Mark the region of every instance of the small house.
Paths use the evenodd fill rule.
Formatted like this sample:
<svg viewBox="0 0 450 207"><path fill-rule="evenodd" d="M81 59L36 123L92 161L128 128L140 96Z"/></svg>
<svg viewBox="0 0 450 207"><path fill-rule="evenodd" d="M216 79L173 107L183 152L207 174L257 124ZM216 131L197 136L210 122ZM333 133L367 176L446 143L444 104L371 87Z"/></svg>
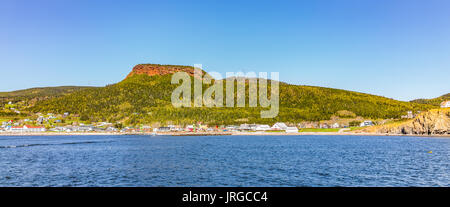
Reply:
<svg viewBox="0 0 450 207"><path fill-rule="evenodd" d="M321 123L320 126L320 128L327 129L331 127L326 123Z"/></svg>
<svg viewBox="0 0 450 207"><path fill-rule="evenodd" d="M229 131L237 131L238 129L238 127L233 125L228 125L227 127L226 125L226 130Z"/></svg>
<svg viewBox="0 0 450 207"><path fill-rule="evenodd" d="M414 115L412 111L408 111L407 114L407 118L410 119L414 118Z"/></svg>
<svg viewBox="0 0 450 207"><path fill-rule="evenodd" d="M271 129L274 130L278 131L285 130L289 127L284 123L280 122L277 123L275 123L272 127Z"/></svg>
<svg viewBox="0 0 450 207"><path fill-rule="evenodd" d="M251 131L251 129L250 125L246 124L241 124L239 128L240 131Z"/></svg>
<svg viewBox="0 0 450 207"><path fill-rule="evenodd" d="M360 127L373 126L374 125L372 121L369 120L368 122L367 120L363 122L360 124Z"/></svg>
<svg viewBox="0 0 450 207"><path fill-rule="evenodd" d="M340 127L339 123L334 123L332 126L332 128L340 128Z"/></svg>
<svg viewBox="0 0 450 207"><path fill-rule="evenodd" d="M287 132L285 133L298 133L298 128L296 127L287 127L285 131Z"/></svg>
<svg viewBox="0 0 450 207"><path fill-rule="evenodd" d="M450 108L450 101L445 101L441 103L440 106L442 108Z"/></svg>
<svg viewBox="0 0 450 207"><path fill-rule="evenodd" d="M171 128L169 127L159 127L157 130L157 132L170 132L171 130Z"/></svg>
<svg viewBox="0 0 450 207"><path fill-rule="evenodd" d="M106 130L108 132L116 132L119 130L114 127L107 127Z"/></svg>
<svg viewBox="0 0 450 207"><path fill-rule="evenodd" d="M266 131L271 130L271 127L268 125L256 125L258 126L254 129L257 131Z"/></svg>
<svg viewBox="0 0 450 207"><path fill-rule="evenodd" d="M186 126L186 131L190 131L190 132L194 131L194 126L193 125L190 125Z"/></svg>

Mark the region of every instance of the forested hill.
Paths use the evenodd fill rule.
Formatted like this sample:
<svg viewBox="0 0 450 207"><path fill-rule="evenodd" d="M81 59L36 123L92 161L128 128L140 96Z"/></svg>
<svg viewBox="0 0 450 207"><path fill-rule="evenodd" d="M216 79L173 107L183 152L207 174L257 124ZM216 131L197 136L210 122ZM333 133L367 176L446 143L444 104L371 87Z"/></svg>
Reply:
<svg viewBox="0 0 450 207"><path fill-rule="evenodd" d="M428 104L436 106L440 106L440 102L441 103L444 101L450 100L450 93L448 93L446 94L436 98L430 99L416 99L411 101L411 102L416 103L424 104Z"/></svg>
<svg viewBox="0 0 450 207"><path fill-rule="evenodd" d="M152 71L141 72L132 74L119 83L99 88L91 88L83 90L61 97L37 103L32 109L35 112L46 112L61 113L68 112L81 115L92 121L123 121L129 124L148 123L152 122L185 124L197 121L213 124L236 124L245 122L250 123L273 123L274 121L297 122L305 120L326 120L340 111L345 110L354 115L370 118L397 118L409 111L426 110L434 107L433 106L415 103L404 102L373 95L336 89L308 86L302 86L280 83L280 111L279 116L273 119L260 119L261 108L225 108L174 108L171 103L171 93L178 85L171 85L171 74ZM165 66L158 66L158 71L164 70ZM205 85L204 89L209 86Z"/></svg>
<svg viewBox="0 0 450 207"><path fill-rule="evenodd" d="M0 102L5 102L10 101L14 102L19 101L25 101L34 100L36 101L49 99L62 96L78 91L89 88L93 88L94 87L76 86L62 86L58 87L47 87L33 88L8 92L0 92Z"/></svg>

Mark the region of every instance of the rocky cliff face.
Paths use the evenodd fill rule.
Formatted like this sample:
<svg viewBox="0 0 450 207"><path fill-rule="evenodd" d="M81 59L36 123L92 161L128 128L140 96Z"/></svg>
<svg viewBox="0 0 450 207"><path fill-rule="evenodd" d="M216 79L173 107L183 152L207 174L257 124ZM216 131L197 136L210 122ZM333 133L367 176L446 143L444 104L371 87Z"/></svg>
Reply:
<svg viewBox="0 0 450 207"><path fill-rule="evenodd" d="M194 76L194 67L190 66L169 65L149 64L137 64L133 69L128 75L127 78L132 76L135 75L139 75L143 74L151 76L173 74L177 72L185 72L189 74L190 76Z"/></svg>
<svg viewBox="0 0 450 207"><path fill-rule="evenodd" d="M430 135L437 135L450 134L450 109L434 109L436 110L431 110L427 112L422 113L412 120L399 124L393 124L377 127L373 129L377 133L407 134Z"/></svg>

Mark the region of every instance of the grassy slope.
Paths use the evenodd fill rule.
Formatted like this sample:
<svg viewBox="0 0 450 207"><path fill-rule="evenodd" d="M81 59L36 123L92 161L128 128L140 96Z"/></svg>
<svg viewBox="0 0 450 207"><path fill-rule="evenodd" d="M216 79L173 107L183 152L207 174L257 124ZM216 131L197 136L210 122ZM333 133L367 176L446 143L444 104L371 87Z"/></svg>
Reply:
<svg viewBox="0 0 450 207"><path fill-rule="evenodd" d="M32 98L36 97L55 96L59 96L67 94L92 87L74 86L62 86L60 87L52 87L34 88L9 92L0 92L0 98Z"/></svg>
<svg viewBox="0 0 450 207"><path fill-rule="evenodd" d="M424 104L428 104L436 106L440 106L440 103L444 102L442 101L450 100L450 93L448 93L444 95L436 98L430 99L419 99L413 100L410 102Z"/></svg>
<svg viewBox="0 0 450 207"><path fill-rule="evenodd" d="M29 107L34 106L38 102L47 100L62 96L89 88L94 88L91 87L65 86L55 87L34 88L28 89L9 92L0 92L0 117L3 119L15 119L13 120L21 119L27 116L27 112ZM2 108L14 108L18 109L23 113L17 114L11 111L6 110L2 110ZM7 104L11 101L14 104Z"/></svg>

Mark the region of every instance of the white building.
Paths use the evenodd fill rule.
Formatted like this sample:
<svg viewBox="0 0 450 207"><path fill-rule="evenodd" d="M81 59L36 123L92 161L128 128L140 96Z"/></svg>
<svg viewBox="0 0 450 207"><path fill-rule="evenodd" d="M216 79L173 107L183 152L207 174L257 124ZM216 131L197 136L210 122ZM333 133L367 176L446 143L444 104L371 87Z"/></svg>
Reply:
<svg viewBox="0 0 450 207"><path fill-rule="evenodd" d="M16 126L11 127L7 128L7 131L12 132L26 133L27 132L45 132L46 130L46 128L41 126L34 126L26 125L22 127Z"/></svg>
<svg viewBox="0 0 450 207"><path fill-rule="evenodd" d="M169 127L161 127L157 128L155 128L154 127L153 132L170 132L171 130L171 128Z"/></svg>
<svg viewBox="0 0 450 207"><path fill-rule="evenodd" d="M240 128L238 127L233 125L229 125L228 127L227 125L225 129L228 131L236 131Z"/></svg>
<svg viewBox="0 0 450 207"><path fill-rule="evenodd" d="M181 128L177 126L172 124L173 125L170 125L166 126L170 128L170 131L180 131L179 128Z"/></svg>
<svg viewBox="0 0 450 207"><path fill-rule="evenodd" d="M287 127L285 131L287 132L285 133L298 133L298 128L296 127Z"/></svg>
<svg viewBox="0 0 450 207"><path fill-rule="evenodd" d="M407 111L407 116L405 116L409 119L415 118L414 117L414 115L412 111Z"/></svg>
<svg viewBox="0 0 450 207"><path fill-rule="evenodd" d="M279 122L277 123L276 123L272 126L272 130L278 130L276 131L282 130L286 130L288 127L285 123Z"/></svg>
<svg viewBox="0 0 450 207"><path fill-rule="evenodd" d="M369 126L373 126L374 125L372 121L365 121L361 123L360 126L361 127Z"/></svg>
<svg viewBox="0 0 450 207"><path fill-rule="evenodd" d="M42 116L39 116L36 121L39 123L43 123L45 120L46 119Z"/></svg>
<svg viewBox="0 0 450 207"><path fill-rule="evenodd" d="M268 125L257 125L255 129L257 131L266 131L271 130L271 127Z"/></svg>
<svg viewBox="0 0 450 207"><path fill-rule="evenodd" d="M334 123L332 126L332 128L340 128L340 127L339 123Z"/></svg>
<svg viewBox="0 0 450 207"><path fill-rule="evenodd" d="M192 125L187 125L185 129L187 131L193 131L194 130L194 126Z"/></svg>
<svg viewBox="0 0 450 207"><path fill-rule="evenodd" d="M105 131L110 132L116 132L119 130L114 127L107 127Z"/></svg>
<svg viewBox="0 0 450 207"><path fill-rule="evenodd" d="M445 101L440 104L441 108L450 108L450 101Z"/></svg>
<svg viewBox="0 0 450 207"><path fill-rule="evenodd" d="M49 130L49 131L56 132L64 132L64 131L71 130L64 127L55 127L50 129ZM67 131L69 132L71 131Z"/></svg>
<svg viewBox="0 0 450 207"><path fill-rule="evenodd" d="M104 122L101 122L97 123L98 128L99 127L106 126L112 126L113 124L112 123Z"/></svg>
<svg viewBox="0 0 450 207"><path fill-rule="evenodd" d="M240 131L251 131L251 129L250 125L246 124L241 124L239 128Z"/></svg>

